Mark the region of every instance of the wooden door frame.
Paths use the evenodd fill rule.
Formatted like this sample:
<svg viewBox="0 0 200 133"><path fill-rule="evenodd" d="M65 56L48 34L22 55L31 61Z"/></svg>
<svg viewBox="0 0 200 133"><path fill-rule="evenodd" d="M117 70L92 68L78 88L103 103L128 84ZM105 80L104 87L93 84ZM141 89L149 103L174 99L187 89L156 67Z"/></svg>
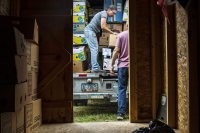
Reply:
<svg viewBox="0 0 200 133"><path fill-rule="evenodd" d="M152 49L151 24L150 14L151 10L150 1L140 0L142 1L134 0L129 0L129 99L129 110L130 122L148 122L152 119L153 115L153 111L152 106L155 106L151 103L156 100L152 100L152 85L153 87L152 80L152 62L151 53ZM150 42L148 43L144 42L146 41ZM150 92L148 96L147 97L148 92ZM145 103L143 102L148 102L149 103ZM145 104L146 105L142 105L143 103ZM144 91L144 95L142 94ZM141 80L143 79L144 81Z"/></svg>
<svg viewBox="0 0 200 133"><path fill-rule="evenodd" d="M130 102L129 106L130 118L130 122L146 122L151 119L155 119L158 107L159 99L162 91L164 87L164 83L167 81L164 78L164 51L165 51L164 46L164 27L163 29L164 21L161 11L159 7L157 7L156 3L152 1L143 1L140 3L136 0L129 0L129 57L130 61L129 82ZM145 38L146 36L145 32L138 29L138 23L141 23L140 27L141 26L147 25L147 29L144 30L149 30L149 33L146 34L149 35L149 42L151 46L151 57L149 62L151 63L150 73L146 73L151 77L151 83L149 83L151 87L149 88L152 92L150 95L153 97L148 100L152 100L151 107L151 111L152 113L150 119L143 119L143 120L138 117L140 113L138 109L145 105L139 105L141 100L138 94L145 88L141 88L141 81L138 80L138 76L142 70L141 67L138 71L138 63L139 65L138 56L138 47L140 47L138 43L144 44L144 40L138 40L137 32L138 33ZM175 47L174 51L168 51L169 60L168 67L169 72L167 72L169 77L171 78L166 84L168 85L167 90L168 94L174 98L168 100L168 115L174 117L169 117L167 121L172 127L176 127L176 107L174 103L176 103L176 96L175 98L176 92L176 60L171 57L176 55L175 29L175 19L173 17L172 25L167 31L167 37L166 39L170 41L170 46L169 44L170 49ZM174 7L170 11L171 15L174 17ZM140 20L143 20L151 24L148 24ZM149 51L144 49L144 51ZM162 53L159 50L163 51ZM140 4L140 6L136 5ZM161 56L160 58L157 56Z"/></svg>

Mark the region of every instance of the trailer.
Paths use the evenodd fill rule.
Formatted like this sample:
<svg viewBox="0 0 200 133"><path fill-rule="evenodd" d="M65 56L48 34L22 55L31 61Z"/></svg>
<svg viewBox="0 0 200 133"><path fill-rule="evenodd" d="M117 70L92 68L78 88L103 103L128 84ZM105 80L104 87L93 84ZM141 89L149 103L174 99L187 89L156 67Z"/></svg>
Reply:
<svg viewBox="0 0 200 133"><path fill-rule="evenodd" d="M87 101L90 99L106 99L110 101L111 102L117 102L118 84L118 80L117 75L113 76L112 77L109 73L103 72L99 73L74 73L73 76L73 87L74 85L73 93L73 97L75 105L79 102L84 103L82 104L87 105Z"/></svg>

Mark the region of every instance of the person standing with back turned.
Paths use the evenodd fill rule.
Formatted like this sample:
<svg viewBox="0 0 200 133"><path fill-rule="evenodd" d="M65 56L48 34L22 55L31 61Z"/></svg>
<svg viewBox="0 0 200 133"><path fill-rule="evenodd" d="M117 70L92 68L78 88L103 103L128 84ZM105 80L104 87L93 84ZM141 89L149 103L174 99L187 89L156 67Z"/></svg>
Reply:
<svg viewBox="0 0 200 133"><path fill-rule="evenodd" d="M91 54L91 66L92 72L100 72L100 67L97 60L98 56L98 47L99 47L97 39L97 32L98 34L101 30L101 29L106 31L112 34L118 34L110 30L107 26L107 25L106 21L108 16L111 17L113 17L115 15L117 11L116 6L112 5L110 5L107 10L102 11L96 14L88 25L85 27L84 32L84 33L86 37Z"/></svg>
<svg viewBox="0 0 200 133"><path fill-rule="evenodd" d="M111 64L111 69L110 71L111 75L114 75L114 65L117 58L118 58L118 107L117 116L117 120L123 120L126 113L126 106L127 108L126 101L126 94L128 83L128 70L129 64L128 47L128 41L129 31L127 30L123 32L122 32L119 34L118 34L115 48L113 52ZM126 25L128 29L128 21Z"/></svg>

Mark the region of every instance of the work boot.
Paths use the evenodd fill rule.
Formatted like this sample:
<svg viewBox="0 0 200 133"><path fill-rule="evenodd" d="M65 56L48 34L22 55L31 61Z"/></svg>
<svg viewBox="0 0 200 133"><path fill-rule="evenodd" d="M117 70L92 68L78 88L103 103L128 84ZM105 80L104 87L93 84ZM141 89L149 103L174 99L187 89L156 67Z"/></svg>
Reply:
<svg viewBox="0 0 200 133"><path fill-rule="evenodd" d="M117 116L117 120L123 120L125 117L125 115L123 114L118 114Z"/></svg>

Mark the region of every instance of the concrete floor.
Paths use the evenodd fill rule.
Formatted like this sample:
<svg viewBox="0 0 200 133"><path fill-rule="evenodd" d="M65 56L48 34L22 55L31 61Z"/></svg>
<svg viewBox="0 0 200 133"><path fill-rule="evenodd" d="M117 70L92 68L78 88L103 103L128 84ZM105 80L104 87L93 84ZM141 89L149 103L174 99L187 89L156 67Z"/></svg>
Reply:
<svg viewBox="0 0 200 133"><path fill-rule="evenodd" d="M145 127L149 125L147 124L139 124L131 123L127 121L124 121L120 122L101 122L83 123L79 123L63 124L59 124L43 125L37 130L33 133L131 133L132 131L141 127Z"/></svg>
<svg viewBox="0 0 200 133"><path fill-rule="evenodd" d="M61 124L53 124L43 125L37 130L32 133L133 133L131 132L141 127L146 127L149 125L147 124L131 123L127 121L123 121L121 122L99 122L83 123L79 123ZM176 133L180 133L179 131L175 130Z"/></svg>

